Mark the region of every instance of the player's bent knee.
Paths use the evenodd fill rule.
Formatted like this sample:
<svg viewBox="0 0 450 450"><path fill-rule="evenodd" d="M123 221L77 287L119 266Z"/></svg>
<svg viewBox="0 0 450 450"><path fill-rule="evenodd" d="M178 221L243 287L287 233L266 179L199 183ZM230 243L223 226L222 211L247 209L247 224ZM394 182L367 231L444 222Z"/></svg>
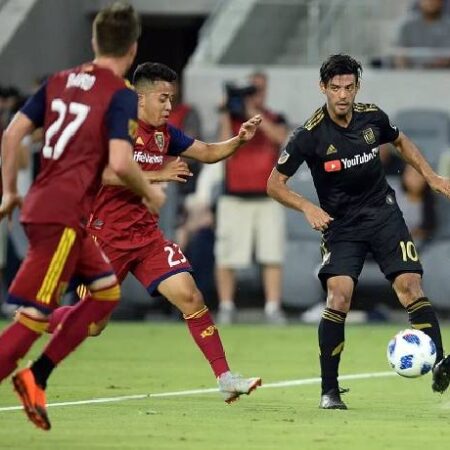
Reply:
<svg viewBox="0 0 450 450"><path fill-rule="evenodd" d="M98 301L109 301L111 302L120 300L120 296L121 292L120 286L117 282L113 284L102 289L95 289L90 288L91 294L92 299Z"/></svg>
<svg viewBox="0 0 450 450"><path fill-rule="evenodd" d="M15 321L18 322L27 328L37 333L41 334L47 331L48 325L48 316L35 308L28 307L26 308L22 308L17 311L14 318Z"/></svg>
<svg viewBox="0 0 450 450"><path fill-rule="evenodd" d="M89 291L91 292L100 291L108 288L114 285L118 285L118 281L116 276L113 274L97 279L91 283L88 287Z"/></svg>
<svg viewBox="0 0 450 450"><path fill-rule="evenodd" d="M424 295L421 284L421 277L417 274L402 274L395 279L393 286L395 291L396 291L397 295L405 297L412 300L422 297Z"/></svg>
<svg viewBox="0 0 450 450"><path fill-rule="evenodd" d="M187 308L194 311L198 311L204 307L204 302L203 297L201 293L198 289L186 289L179 292L176 296L176 304L180 309Z"/></svg>
<svg viewBox="0 0 450 450"><path fill-rule="evenodd" d="M327 306L332 309L339 311L346 312L350 309L351 298L344 293L338 290L332 290L328 292L327 301Z"/></svg>

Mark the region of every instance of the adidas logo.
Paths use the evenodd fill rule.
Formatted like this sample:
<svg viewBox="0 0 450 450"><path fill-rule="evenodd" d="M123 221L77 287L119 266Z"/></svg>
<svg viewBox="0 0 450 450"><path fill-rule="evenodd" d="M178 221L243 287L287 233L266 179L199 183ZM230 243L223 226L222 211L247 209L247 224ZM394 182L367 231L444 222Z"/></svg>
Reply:
<svg viewBox="0 0 450 450"><path fill-rule="evenodd" d="M335 145L330 144L327 150L326 155L328 155L332 154L337 153L337 149L333 146Z"/></svg>

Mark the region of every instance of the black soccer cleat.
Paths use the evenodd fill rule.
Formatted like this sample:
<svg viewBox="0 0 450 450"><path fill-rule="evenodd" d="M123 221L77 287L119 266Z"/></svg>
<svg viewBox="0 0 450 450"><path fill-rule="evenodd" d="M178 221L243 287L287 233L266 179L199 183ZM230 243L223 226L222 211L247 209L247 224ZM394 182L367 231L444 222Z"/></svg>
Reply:
<svg viewBox="0 0 450 450"><path fill-rule="evenodd" d="M318 408L325 409L333 409L346 410L347 408L346 404L341 400L341 394L348 393L349 389L335 388L330 390L326 393L321 396L321 400Z"/></svg>
<svg viewBox="0 0 450 450"><path fill-rule="evenodd" d="M432 379L433 377L432 386L432 390L442 394L448 387L450 383L450 354L444 358L435 365L432 370Z"/></svg>

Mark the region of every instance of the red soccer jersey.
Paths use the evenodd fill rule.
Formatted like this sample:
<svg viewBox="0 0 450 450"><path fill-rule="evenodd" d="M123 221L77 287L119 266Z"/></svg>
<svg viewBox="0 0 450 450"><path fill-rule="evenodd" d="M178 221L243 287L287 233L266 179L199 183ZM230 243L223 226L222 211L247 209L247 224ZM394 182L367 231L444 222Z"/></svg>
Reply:
<svg viewBox="0 0 450 450"><path fill-rule="evenodd" d="M22 212L22 223L57 223L76 228L87 219L101 182L101 174L108 160L109 139L127 139L132 141L136 129L137 95L126 86L125 80L115 75L111 70L99 67L92 63L88 63L81 66L57 73L49 78L36 94L29 100L22 110L36 125L44 127L44 144L41 156L41 171L26 197Z"/></svg>
<svg viewBox="0 0 450 450"><path fill-rule="evenodd" d="M148 244L152 238L152 232L158 227L158 216L151 214L143 204L140 198L128 189L114 186L102 186L95 200L93 210L89 224L90 232L112 247L123 249L134 249ZM166 125L158 128L153 127L141 121L138 121L138 129L134 149L134 159L144 171L153 171L160 170L168 156L177 156L191 146L195 140L183 134L179 129L170 125Z"/></svg>

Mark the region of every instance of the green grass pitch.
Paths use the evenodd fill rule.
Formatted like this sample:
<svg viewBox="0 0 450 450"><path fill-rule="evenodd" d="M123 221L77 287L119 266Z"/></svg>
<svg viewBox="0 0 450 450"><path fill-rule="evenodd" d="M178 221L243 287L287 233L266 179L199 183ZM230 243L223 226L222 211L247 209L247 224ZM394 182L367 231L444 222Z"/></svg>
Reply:
<svg viewBox="0 0 450 450"><path fill-rule="evenodd" d="M18 405L8 379L0 387L0 449L17 450L127 449L182 450L326 450L362 449L429 450L448 448L450 440L450 391L442 396L430 392L431 376L427 376L412 380L394 376L348 380L340 384L352 390L344 397L350 409L346 411L324 411L318 409L319 383L294 386L262 388L231 405L225 405L218 393L157 397L92 404L85 404L50 407L49 413L53 428L49 433L33 428L21 411L4 411L6 407ZM211 388L217 386L208 364L195 346L183 324L113 323L101 337L90 339L53 374L48 390L48 401L52 403ZM233 370L249 376L262 376L264 383L314 378L319 375L316 327L298 325L281 328L255 325L223 327L221 334ZM387 341L405 324L384 326L348 326L341 370L341 375L389 372L385 356ZM445 343L450 349L450 327L443 328ZM40 349L36 346L33 355Z"/></svg>

